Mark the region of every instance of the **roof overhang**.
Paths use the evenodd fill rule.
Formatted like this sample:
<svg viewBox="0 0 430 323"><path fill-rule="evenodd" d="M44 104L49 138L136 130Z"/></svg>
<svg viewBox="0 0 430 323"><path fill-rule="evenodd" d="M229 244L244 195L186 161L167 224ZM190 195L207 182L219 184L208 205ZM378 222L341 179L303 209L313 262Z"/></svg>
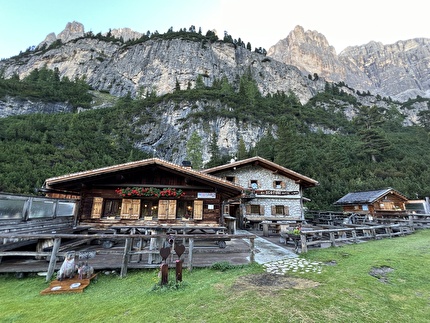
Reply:
<svg viewBox="0 0 430 323"><path fill-rule="evenodd" d="M158 169L164 170L173 174L180 175L191 179L201 184L202 186L209 187L222 191L226 196L231 197L236 196L241 194L243 188L228 181L187 167L181 166L156 158L149 159L120 164L81 172L73 173L61 176L46 179L42 189L47 190L52 190L77 193L82 191L83 188L103 178L118 176L141 169L146 169L149 171L154 171ZM111 186L118 186L114 182Z"/></svg>
<svg viewBox="0 0 430 323"><path fill-rule="evenodd" d="M270 161L258 156L246 159L229 163L224 165L219 166L207 169L201 171L208 174L216 174L217 172L224 171L230 169L235 170L236 168L248 166L259 166L293 179L296 183L300 184L303 188L314 187L319 185L318 181L303 175Z"/></svg>

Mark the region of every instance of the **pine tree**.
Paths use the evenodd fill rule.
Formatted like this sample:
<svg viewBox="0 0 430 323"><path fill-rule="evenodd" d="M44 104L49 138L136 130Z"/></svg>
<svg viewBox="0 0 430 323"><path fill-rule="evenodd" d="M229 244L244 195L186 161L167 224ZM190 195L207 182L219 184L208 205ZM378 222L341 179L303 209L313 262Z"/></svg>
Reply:
<svg viewBox="0 0 430 323"><path fill-rule="evenodd" d="M247 152L245 144L243 138L241 137L239 141L237 154L237 158L238 160L242 160L247 158Z"/></svg>
<svg viewBox="0 0 430 323"><path fill-rule="evenodd" d="M385 123L384 116L384 110L374 106L370 107L366 106L362 106L353 120L358 129L358 135L360 136L362 144L362 153L370 157L371 161L375 162L379 161L385 151L390 148L389 143L385 138L381 130L381 126Z"/></svg>
<svg viewBox="0 0 430 323"><path fill-rule="evenodd" d="M203 167L203 159L202 155L203 149L202 139L195 130L191 136L187 143L187 157L190 161L194 169L202 169Z"/></svg>
<svg viewBox="0 0 430 323"><path fill-rule="evenodd" d="M213 131L211 138L211 140L209 146L209 153L211 157L209 161L205 166L206 168L210 168L218 166L222 164L222 160L220 151L217 142L217 137L215 133Z"/></svg>

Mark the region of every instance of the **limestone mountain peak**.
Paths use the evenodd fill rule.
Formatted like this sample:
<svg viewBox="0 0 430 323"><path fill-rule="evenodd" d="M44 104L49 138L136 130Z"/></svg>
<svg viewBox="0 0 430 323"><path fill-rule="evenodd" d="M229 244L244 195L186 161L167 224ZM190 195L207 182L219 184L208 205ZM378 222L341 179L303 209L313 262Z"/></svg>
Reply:
<svg viewBox="0 0 430 323"><path fill-rule="evenodd" d="M72 22L68 22L66 25L65 29L62 31L57 35L56 36L53 32L47 35L45 39L38 45L38 49L39 48L44 45L48 46L50 45L57 40L61 40L62 43L65 43L74 39L81 37L83 37L85 32L83 23L78 22L74 21Z"/></svg>

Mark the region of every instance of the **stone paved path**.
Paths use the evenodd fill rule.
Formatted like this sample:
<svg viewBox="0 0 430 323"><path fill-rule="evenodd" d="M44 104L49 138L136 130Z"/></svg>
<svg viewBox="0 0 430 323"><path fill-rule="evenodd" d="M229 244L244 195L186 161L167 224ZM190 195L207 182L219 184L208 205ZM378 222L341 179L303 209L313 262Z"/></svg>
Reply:
<svg viewBox="0 0 430 323"><path fill-rule="evenodd" d="M283 275L288 272L299 273L304 273L311 272L320 274L322 270L322 264L318 262L310 262L305 259L299 258L287 258L276 261L266 263L262 264L266 271L270 273Z"/></svg>
<svg viewBox="0 0 430 323"><path fill-rule="evenodd" d="M314 262L309 262L308 260L300 258L297 254L287 248L279 246L261 237L257 236L254 241L255 251L255 261L258 263L263 265L267 272L277 274L283 275L288 272L301 273L312 272L321 273L322 267L322 263ZM245 234L249 233L248 231L238 230L238 234Z"/></svg>

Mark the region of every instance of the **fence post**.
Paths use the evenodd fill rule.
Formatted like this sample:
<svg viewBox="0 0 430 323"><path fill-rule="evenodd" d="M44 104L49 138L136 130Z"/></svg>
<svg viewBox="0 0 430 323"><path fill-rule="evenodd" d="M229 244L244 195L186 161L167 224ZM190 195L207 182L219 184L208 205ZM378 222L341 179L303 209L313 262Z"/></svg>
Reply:
<svg viewBox="0 0 430 323"><path fill-rule="evenodd" d="M189 238L189 262L188 267L189 271L192 271L193 255L194 240L193 238Z"/></svg>
<svg viewBox="0 0 430 323"><path fill-rule="evenodd" d="M307 253L307 242L306 235L303 233L300 234L301 244L301 253Z"/></svg>
<svg viewBox="0 0 430 323"><path fill-rule="evenodd" d="M413 232L414 226L413 216L411 215L410 214L408 218L409 224L409 225L412 229Z"/></svg>
<svg viewBox="0 0 430 323"><path fill-rule="evenodd" d="M354 242L355 243L357 243L358 242L356 230L354 229L351 231Z"/></svg>
<svg viewBox="0 0 430 323"><path fill-rule="evenodd" d="M255 245L254 238L250 238L251 251L250 258L250 262L253 263L255 262Z"/></svg>
<svg viewBox="0 0 430 323"><path fill-rule="evenodd" d="M49 264L46 278L46 282L49 282L51 279L53 275L55 268L57 254L61 243L61 238L55 238L54 241L53 249L52 250Z"/></svg>
<svg viewBox="0 0 430 323"><path fill-rule="evenodd" d="M331 246L334 247L336 246L335 240L335 236L334 232L330 232L329 234L330 236Z"/></svg>
<svg viewBox="0 0 430 323"><path fill-rule="evenodd" d="M120 277L122 278L126 276L127 272L127 268L130 257L130 253L132 244L132 238L126 238L125 243L124 252L123 257L121 270Z"/></svg>

